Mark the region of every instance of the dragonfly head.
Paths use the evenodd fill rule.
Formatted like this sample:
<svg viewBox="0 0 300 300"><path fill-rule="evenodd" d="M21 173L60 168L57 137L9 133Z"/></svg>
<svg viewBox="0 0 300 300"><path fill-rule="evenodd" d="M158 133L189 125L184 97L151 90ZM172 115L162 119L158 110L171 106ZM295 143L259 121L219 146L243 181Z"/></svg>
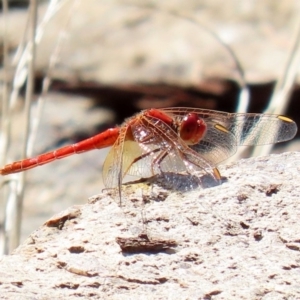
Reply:
<svg viewBox="0 0 300 300"><path fill-rule="evenodd" d="M199 143L200 141L205 135L207 128L206 122L195 113L189 113L182 119L180 124L179 125L179 129L178 133L181 139L187 143L189 145L193 145Z"/></svg>

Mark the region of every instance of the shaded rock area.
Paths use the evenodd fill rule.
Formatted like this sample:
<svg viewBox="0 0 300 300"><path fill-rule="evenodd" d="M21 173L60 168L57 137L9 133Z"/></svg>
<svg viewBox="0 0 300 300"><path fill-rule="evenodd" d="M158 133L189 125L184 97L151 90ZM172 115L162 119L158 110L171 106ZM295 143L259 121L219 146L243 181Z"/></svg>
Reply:
<svg viewBox="0 0 300 300"><path fill-rule="evenodd" d="M300 230L299 223L300 205L299 171L300 153L290 152L279 155L244 160L219 168L225 180L223 184L211 188L186 192L167 190L154 183L147 182L124 186L121 208L111 189L89 199L88 204L72 207L53 217L31 235L12 255L2 257L0 263L0 291L2 299L64 299L88 298L93 299L276 299L298 299L300 295Z"/></svg>

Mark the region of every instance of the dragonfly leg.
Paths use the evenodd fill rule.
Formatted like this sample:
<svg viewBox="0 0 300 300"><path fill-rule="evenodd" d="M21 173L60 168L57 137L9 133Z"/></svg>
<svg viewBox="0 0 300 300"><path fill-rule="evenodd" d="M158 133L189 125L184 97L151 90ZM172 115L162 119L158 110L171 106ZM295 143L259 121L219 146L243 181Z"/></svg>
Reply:
<svg viewBox="0 0 300 300"><path fill-rule="evenodd" d="M125 173L124 171L124 175L126 175L131 167L132 167L132 165L140 160L145 158L150 155L152 155L152 154L157 152L161 150L162 149L158 148L156 149L155 149L144 154L134 159L129 166L126 171Z"/></svg>
<svg viewBox="0 0 300 300"><path fill-rule="evenodd" d="M154 171L154 166L157 164L159 167L160 172L163 173L163 171L161 169L161 164L162 162L168 154L168 150L169 150L171 149L166 149L160 153L153 161L151 165L152 173L155 174Z"/></svg>

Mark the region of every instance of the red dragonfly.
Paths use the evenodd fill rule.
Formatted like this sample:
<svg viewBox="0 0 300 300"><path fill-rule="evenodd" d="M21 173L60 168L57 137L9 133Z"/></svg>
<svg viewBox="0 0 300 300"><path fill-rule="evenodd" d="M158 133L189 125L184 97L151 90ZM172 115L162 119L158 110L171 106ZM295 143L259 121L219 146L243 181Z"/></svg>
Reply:
<svg viewBox="0 0 300 300"><path fill-rule="evenodd" d="M177 173L183 172L194 175L200 171L211 176L216 180L220 180L221 177L216 166L222 161L233 155L239 145L256 145L271 144L292 139L297 131L297 126L294 121L284 116L278 115L246 113L242 114L230 113L194 108L166 108L162 109L151 109L145 110L126 120L120 127L112 128L83 141L38 156L11 163L0 169L0 174L4 175L24 171L71 155L112 146L103 166L103 177L105 186L109 188L118 187L120 193L121 185L126 174L142 177L147 177L168 172Z"/></svg>

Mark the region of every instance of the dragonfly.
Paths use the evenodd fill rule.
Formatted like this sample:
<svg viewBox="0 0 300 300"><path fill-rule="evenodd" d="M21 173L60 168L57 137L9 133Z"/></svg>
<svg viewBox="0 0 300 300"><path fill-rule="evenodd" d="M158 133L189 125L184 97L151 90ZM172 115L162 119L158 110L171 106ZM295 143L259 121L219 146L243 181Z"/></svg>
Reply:
<svg viewBox="0 0 300 300"><path fill-rule="evenodd" d="M9 164L0 169L0 175L6 175L24 171L71 155L112 146L103 164L103 177L104 185L108 188L118 188L121 202L121 186L126 175L136 176L145 178L170 172L177 174L183 172L193 175L201 173L207 174L217 181L221 181L221 175L217 168L218 164L236 153L238 146L273 144L290 140L296 135L297 129L296 123L284 115L248 113L232 113L196 108L172 107L159 109L154 108L145 110L125 120L121 126L108 129L101 133L80 142L46 153Z"/></svg>

